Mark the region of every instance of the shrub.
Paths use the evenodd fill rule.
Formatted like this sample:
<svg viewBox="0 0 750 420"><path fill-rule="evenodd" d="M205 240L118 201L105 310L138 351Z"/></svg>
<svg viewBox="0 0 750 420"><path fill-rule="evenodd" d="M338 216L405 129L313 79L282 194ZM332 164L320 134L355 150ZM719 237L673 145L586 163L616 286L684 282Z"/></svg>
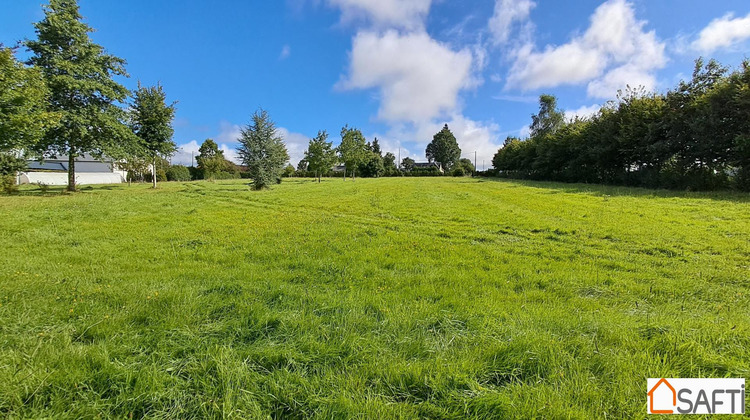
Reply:
<svg viewBox="0 0 750 420"><path fill-rule="evenodd" d="M0 175L0 191L6 194L10 194L16 192L18 189L16 182L15 176L11 175Z"/></svg>
<svg viewBox="0 0 750 420"><path fill-rule="evenodd" d="M25 160L16 157L8 154L0 153L0 190L5 193L9 194L17 191L16 178L16 174L21 171L23 171L27 168L27 164Z"/></svg>
<svg viewBox="0 0 750 420"><path fill-rule="evenodd" d="M466 175L464 168L459 166L459 167L454 168L451 172L451 175L455 177L462 177Z"/></svg>
<svg viewBox="0 0 750 420"><path fill-rule="evenodd" d="M192 179L190 171L186 166L180 165L171 165L166 171L166 176L168 181L177 181L182 182L189 181Z"/></svg>

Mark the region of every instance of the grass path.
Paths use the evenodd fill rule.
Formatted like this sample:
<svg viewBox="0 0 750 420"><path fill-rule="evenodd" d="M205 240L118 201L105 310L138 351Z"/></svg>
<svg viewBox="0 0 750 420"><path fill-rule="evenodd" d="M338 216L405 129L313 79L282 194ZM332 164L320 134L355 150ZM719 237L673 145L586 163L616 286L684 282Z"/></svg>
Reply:
<svg viewBox="0 0 750 420"><path fill-rule="evenodd" d="M268 192L252 192L240 181L163 184L156 192L142 185L94 187L74 195L26 193L0 200L0 416L75 418L115 417L194 418L372 418L645 417L647 377L750 377L750 203L748 195L685 193L577 185L442 178L313 181L290 180Z"/></svg>

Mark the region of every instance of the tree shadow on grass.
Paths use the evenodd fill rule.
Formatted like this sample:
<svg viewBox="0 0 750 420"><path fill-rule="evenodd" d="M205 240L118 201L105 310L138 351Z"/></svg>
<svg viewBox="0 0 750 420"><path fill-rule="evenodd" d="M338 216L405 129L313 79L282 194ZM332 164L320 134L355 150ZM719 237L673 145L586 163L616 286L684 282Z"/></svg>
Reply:
<svg viewBox="0 0 750 420"><path fill-rule="evenodd" d="M67 186L51 186L43 187L32 185L26 185L10 195L19 196L44 197L58 196L63 195L68 193ZM123 190L127 188L127 184L107 184L103 185L87 185L79 187L77 192L71 194L92 192L101 190L112 191Z"/></svg>
<svg viewBox="0 0 750 420"><path fill-rule="evenodd" d="M725 190L719 191L685 191L661 189L649 189L645 188L595 184L570 183L526 180L503 178L479 178L477 182L493 182L509 184L545 190L549 190L551 194L561 193L586 194L601 197L628 197L651 198L670 198L703 199L722 201L728 201L736 203L750 203L750 194L738 191Z"/></svg>

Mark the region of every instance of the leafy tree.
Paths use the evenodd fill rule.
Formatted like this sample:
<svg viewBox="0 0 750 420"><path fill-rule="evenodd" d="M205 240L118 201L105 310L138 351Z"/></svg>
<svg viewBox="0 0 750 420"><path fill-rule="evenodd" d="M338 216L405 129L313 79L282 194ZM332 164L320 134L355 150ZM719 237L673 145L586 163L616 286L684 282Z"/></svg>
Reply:
<svg viewBox="0 0 750 420"><path fill-rule="evenodd" d="M226 172L234 172L235 170L234 165L225 158L223 151L219 149L218 145L211 139L206 139L199 149L199 154L196 158L199 170L203 175L204 180L213 178L219 174Z"/></svg>
<svg viewBox="0 0 750 420"><path fill-rule="evenodd" d="M24 151L36 148L37 144L43 137L46 129L55 124L59 118L58 114L46 112L46 103L49 96L49 92L43 78L42 74L38 69L26 67L15 59L13 49L0 47L0 152L17 151Z"/></svg>
<svg viewBox="0 0 750 420"><path fill-rule="evenodd" d="M412 159L408 157L404 157L406 158L402 159L401 166L404 171L411 171L415 166L416 162Z"/></svg>
<svg viewBox="0 0 750 420"><path fill-rule="evenodd" d="M470 159L466 158L461 158L458 163L457 166L463 169L464 173L467 174L471 174L475 172L475 166Z"/></svg>
<svg viewBox="0 0 750 420"><path fill-rule="evenodd" d="M185 182L191 180L191 175L189 170L187 166L181 165L170 165L166 172L166 177L168 181L176 181Z"/></svg>
<svg viewBox="0 0 750 420"><path fill-rule="evenodd" d="M322 173L330 171L332 167L336 162L337 158L332 142L327 142L328 136L327 131L319 131L317 136L313 139L310 140L307 151L305 153L305 160L308 164L306 169L312 171L317 175L320 184Z"/></svg>
<svg viewBox="0 0 750 420"><path fill-rule="evenodd" d="M382 176L385 171L383 160L382 156L371 151L366 154L365 160L361 162L358 168L361 176L366 177L378 177Z"/></svg>
<svg viewBox="0 0 750 420"><path fill-rule="evenodd" d="M141 141L141 145L152 159L153 165L153 175L156 175L156 161L159 156L169 156L175 152L177 147L172 138L174 131L172 124L176 110L174 102L167 106L166 96L161 85L153 87L142 87L139 82L131 108L131 125L133 131ZM153 188L156 188L157 176L152 176L153 182Z"/></svg>
<svg viewBox="0 0 750 420"><path fill-rule="evenodd" d="M282 137L279 135L275 125L266 111L261 109L253 114L251 123L241 130L240 145L237 150L241 160L247 167L253 181L253 189L258 190L268 188L275 183L280 183L281 175L285 165L290 159Z"/></svg>
<svg viewBox="0 0 750 420"><path fill-rule="evenodd" d="M355 181L356 177L356 169L367 157L367 147L365 138L359 129L351 128L344 126L341 131L341 135L342 141L337 150L339 156L339 160L345 164L345 171L351 171L352 177ZM347 176L345 172L344 177Z"/></svg>
<svg viewBox="0 0 750 420"><path fill-rule="evenodd" d="M129 185L132 182L144 182L146 174L149 168L150 162L150 158L144 155L146 153L132 153L120 161L118 165L121 169L127 172L127 180Z"/></svg>
<svg viewBox="0 0 750 420"><path fill-rule="evenodd" d="M308 159L301 159L298 164L297 167L297 171L307 171L308 169L309 164L307 160Z"/></svg>
<svg viewBox="0 0 750 420"><path fill-rule="evenodd" d="M531 137L539 137L555 133L558 129L564 125L565 121L564 113L557 108L557 98L552 95L540 95L539 102L540 109L538 114L532 116L532 123L530 129Z"/></svg>
<svg viewBox="0 0 750 420"><path fill-rule="evenodd" d="M426 156L429 162L437 162L445 171L450 170L459 159L461 154L461 150L458 145L456 138L450 130L446 123L442 130L434 135L432 142L426 147Z"/></svg>
<svg viewBox="0 0 750 420"><path fill-rule="evenodd" d="M382 152L381 148L379 144L379 140L375 137L373 141L370 145L369 149L374 153L380 157L382 157Z"/></svg>
<svg viewBox="0 0 750 420"><path fill-rule="evenodd" d="M47 130L38 148L52 155L67 154L69 158L68 179L68 191L75 191L75 158L83 153L90 153L95 156L108 155L114 158L122 157L126 151L138 141L125 123L126 113L116 105L123 102L129 94L127 89L113 80L113 76L126 76L124 60L106 53L102 47L92 42L88 34L94 30L84 23L76 0L50 0L50 4L45 7L45 19L35 24L37 39L25 43L33 54L29 62L42 73L50 92L48 111L59 114L61 121Z"/></svg>
<svg viewBox="0 0 750 420"><path fill-rule="evenodd" d="M293 177L295 174L295 169L293 165L289 164L284 168L282 175L282 177L287 178Z"/></svg>
<svg viewBox="0 0 750 420"><path fill-rule="evenodd" d="M387 152L382 160L383 162L384 172L386 176L392 176L398 172L396 161L396 157L392 152Z"/></svg>

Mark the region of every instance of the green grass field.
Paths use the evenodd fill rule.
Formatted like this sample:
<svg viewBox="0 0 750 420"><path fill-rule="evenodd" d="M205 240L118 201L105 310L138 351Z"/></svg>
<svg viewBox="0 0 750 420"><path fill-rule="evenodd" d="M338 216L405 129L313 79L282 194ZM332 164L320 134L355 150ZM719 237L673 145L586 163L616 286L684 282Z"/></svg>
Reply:
<svg viewBox="0 0 750 420"><path fill-rule="evenodd" d="M646 377L750 377L750 196L730 193L682 193L593 186L446 178L351 180L288 180L270 191L252 192L240 181L162 184L155 192L145 185L90 187L77 194L43 193L29 189L0 201L0 417L115 418L617 418L646 417Z"/></svg>

